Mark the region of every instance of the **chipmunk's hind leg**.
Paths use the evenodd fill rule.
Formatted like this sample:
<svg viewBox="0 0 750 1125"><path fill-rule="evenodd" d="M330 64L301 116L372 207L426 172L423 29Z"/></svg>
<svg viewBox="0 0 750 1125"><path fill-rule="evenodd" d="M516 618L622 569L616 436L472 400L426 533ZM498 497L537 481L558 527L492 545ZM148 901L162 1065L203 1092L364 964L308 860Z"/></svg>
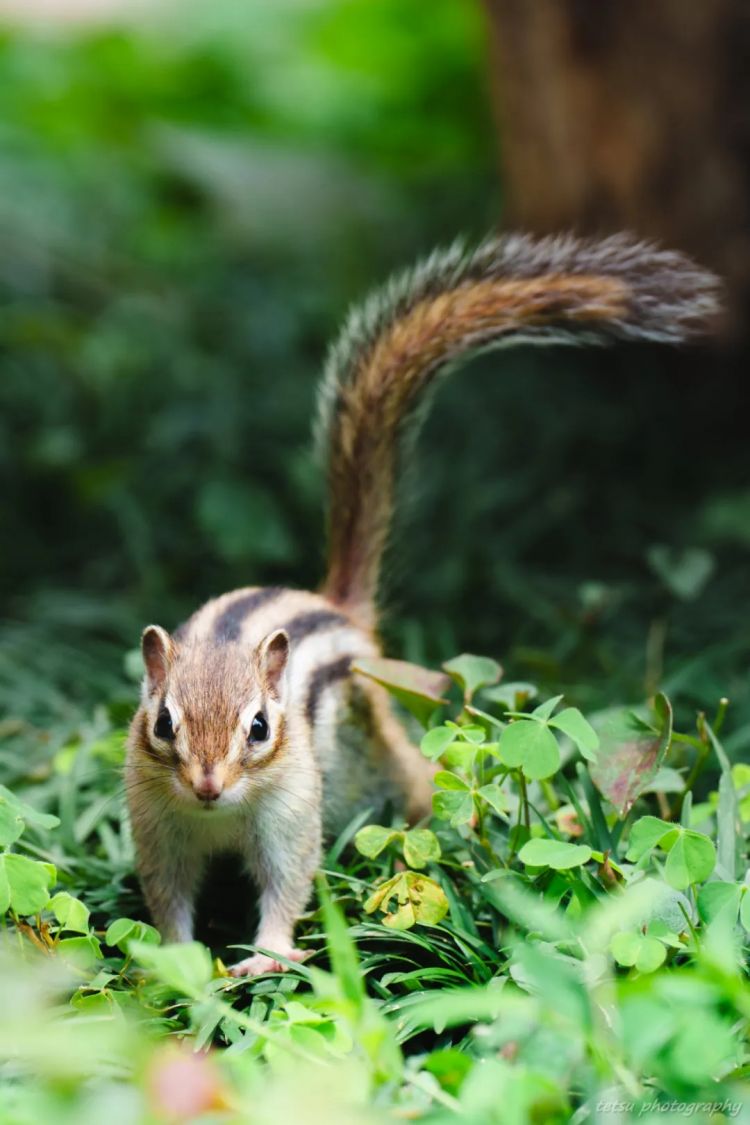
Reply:
<svg viewBox="0 0 750 1125"><path fill-rule="evenodd" d="M354 675L325 728L319 723L321 733L315 750L323 772L324 820L326 837L335 837L365 811L373 822L382 817L390 805L400 818L406 817L411 824L430 814L435 769L411 742L406 731L391 709L390 698L383 687Z"/></svg>

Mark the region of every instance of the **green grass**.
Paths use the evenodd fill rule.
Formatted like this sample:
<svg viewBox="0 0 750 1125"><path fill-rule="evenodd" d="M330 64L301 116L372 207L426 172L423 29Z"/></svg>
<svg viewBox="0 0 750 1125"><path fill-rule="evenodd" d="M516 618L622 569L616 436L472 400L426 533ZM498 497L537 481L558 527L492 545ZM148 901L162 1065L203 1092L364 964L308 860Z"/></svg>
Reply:
<svg viewBox="0 0 750 1125"><path fill-rule="evenodd" d="M251 981L231 980L222 967L249 933L243 911L232 910L239 887L218 881L202 907L212 945L162 946L147 920L133 874L133 854L121 783L123 692L113 691L111 706L68 726L56 745L40 753L33 729L10 732L16 750L5 755L0 803L0 900L6 932L0 946L0 1060L3 1124L110 1118L118 1121L343 1121L510 1122L583 1120L620 1101L634 1119L656 1120L670 1101L691 1106L694 1120L709 1120L703 1104L725 1103L725 1115L745 1101L750 990L746 966L750 904L744 877L750 813L750 768L728 762L718 732L731 731L731 708L697 716L692 728L675 729L671 703L662 695L636 711L623 707L584 715L558 697L539 703L532 684L504 684L495 662L464 656L448 663L445 680L393 685L401 702L428 721L422 751L439 764L432 822L417 829L356 823L329 846L313 904L300 924L299 941L311 954L306 963ZM430 696L447 687L451 704L442 707ZM388 680L388 666L375 666L368 673Z"/></svg>

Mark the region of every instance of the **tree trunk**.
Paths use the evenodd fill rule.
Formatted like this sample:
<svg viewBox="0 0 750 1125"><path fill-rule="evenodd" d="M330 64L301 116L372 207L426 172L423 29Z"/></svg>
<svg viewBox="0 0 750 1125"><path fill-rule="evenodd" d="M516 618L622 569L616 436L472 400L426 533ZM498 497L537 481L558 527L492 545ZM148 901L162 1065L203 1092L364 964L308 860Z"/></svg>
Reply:
<svg viewBox="0 0 750 1125"><path fill-rule="evenodd" d="M688 252L723 275L729 287L730 320L736 329L750 297L750 7L745 0L626 0L484 0L490 16L495 104L499 122L507 208L504 224L538 232L572 229L593 235L625 228Z"/></svg>

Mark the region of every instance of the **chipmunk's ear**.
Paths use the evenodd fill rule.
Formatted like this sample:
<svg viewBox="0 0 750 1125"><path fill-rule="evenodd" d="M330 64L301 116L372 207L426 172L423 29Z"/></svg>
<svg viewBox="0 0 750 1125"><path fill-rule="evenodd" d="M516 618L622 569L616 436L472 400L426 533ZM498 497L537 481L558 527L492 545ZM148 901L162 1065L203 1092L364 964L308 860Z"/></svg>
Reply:
<svg viewBox="0 0 750 1125"><path fill-rule="evenodd" d="M282 628L268 635L261 643L258 650L259 669L264 685L273 698L283 702L285 683L285 674L287 666L289 653L289 639L287 634Z"/></svg>
<svg viewBox="0 0 750 1125"><path fill-rule="evenodd" d="M175 646L171 637L161 626L151 625L144 630L141 643L143 660L146 672L146 685L149 696L163 689L169 668L175 652Z"/></svg>

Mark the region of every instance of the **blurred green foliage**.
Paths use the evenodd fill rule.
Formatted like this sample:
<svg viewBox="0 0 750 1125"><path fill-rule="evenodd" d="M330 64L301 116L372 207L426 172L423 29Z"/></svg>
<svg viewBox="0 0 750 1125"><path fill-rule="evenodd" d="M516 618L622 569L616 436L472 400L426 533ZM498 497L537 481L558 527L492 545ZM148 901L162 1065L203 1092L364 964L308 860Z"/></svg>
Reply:
<svg viewBox="0 0 750 1125"><path fill-rule="evenodd" d="M0 616L0 784L0 818L5 897L18 929L61 955L27 971L1 959L4 1110L14 1122L173 1119L156 1096L191 1088L190 1075L161 1039L168 1033L249 1046L195 1062L213 1109L242 1096L262 1119L375 1120L390 1114L383 1096L370 1112L370 1092L387 1080L396 1111L444 1121L458 1106L469 1120L567 1120L567 1090L593 1106L611 1076L635 1099L657 1088L685 1097L744 1096L747 984L734 947L747 895L733 870L701 888L696 906L708 941L620 930L615 948L593 953L597 973L611 953L628 974L580 976L583 959L538 938L540 916L516 901L517 942L504 921L515 914L496 879L473 881L465 858L477 832L507 820L506 798L473 772L471 729L439 727L426 737L443 763L436 835L384 830L388 847L342 858L343 836L327 855L329 883L354 925L368 998L344 926L326 897L303 927L320 951L326 929L333 975L299 965L289 976L229 987L209 981L208 953L186 948L200 981L174 985L182 954L142 947L134 964L126 949L132 935L149 940L133 875L132 846L120 782L124 727L133 708L139 661L123 661L149 619L172 627L206 597L249 581L314 586L322 571L322 489L308 437L321 358L347 307L395 268L462 232L473 238L503 218L495 126L488 115L484 34L478 6L447 1L394 0L185 0L142 7L139 22L37 29L8 26L0 35ZM560 886L593 893L610 910L604 850L625 855L611 812L575 836L538 759L557 755L558 730L586 745L578 704L591 715L667 688L683 731L690 712L732 697L721 739L734 759L750 746L750 634L745 613L750 517L743 378L714 379L713 360L631 348L597 353L523 351L479 360L442 390L423 436L391 559L386 637L393 654L433 664L462 648L502 659L510 678L565 692L572 706L551 719L499 725L506 765L521 748L546 787L533 841L497 839L492 856L556 905ZM635 777L653 812L683 813L682 845L707 823L723 864L734 843L725 801L737 787L745 839L748 778L740 771L722 793L703 775L710 729L699 717L697 739L683 737L662 777ZM436 909L422 877L399 867L401 854L416 868L427 862L451 909L442 926L399 931L361 915L369 894L394 878L416 910ZM336 1082L323 1070L286 1069L285 1040L334 1057ZM532 688L525 682L484 688L483 707L523 707ZM599 809L587 772L568 768L560 794ZM619 1016L611 1039L590 1019L605 984ZM551 816L568 841L549 855ZM72 978L45 974L70 955ZM139 1024L100 1018L103 1011L136 1015ZM73 992L81 1020L60 1000ZM451 667L468 684L466 657Z"/></svg>
<svg viewBox="0 0 750 1125"><path fill-rule="evenodd" d="M320 481L310 472L309 429L316 379L325 345L349 302L396 262L431 244L437 226L453 232L483 198L490 219L491 151L480 80L478 22L449 2L436 3L424 30L419 4L214 4L209 15L197 4L138 28L88 30L63 37L8 31L0 49L2 132L0 235L2 242L2 463L6 512L2 530L2 562L12 615L78 619L81 595L93 603L85 617L133 628L148 615L172 622L206 594L249 581L315 583L321 570Z"/></svg>
<svg viewBox="0 0 750 1125"><path fill-rule="evenodd" d="M120 658L148 619L172 626L205 597L247 582L316 584L322 571L322 483L311 459L310 422L321 358L347 307L392 270L460 232L476 237L502 217L495 128L488 111L485 38L478 7L435 0L426 19L421 0L287 0L278 4L194 1L169 8L153 4L138 22L38 31L8 26L0 41L0 466L3 494L0 560L6 627L0 654L0 707L47 730L100 697L127 699ZM745 439L737 387L714 388L709 378L682 381L680 358L628 349L618 353L519 353L479 361L444 388L426 429L392 560L387 637L392 651L425 662L466 647L498 656L519 676L571 685L585 703L640 696L663 680L692 707L728 691L737 702L736 754L750 740L747 669L750 637L735 609L745 590L748 550Z"/></svg>

